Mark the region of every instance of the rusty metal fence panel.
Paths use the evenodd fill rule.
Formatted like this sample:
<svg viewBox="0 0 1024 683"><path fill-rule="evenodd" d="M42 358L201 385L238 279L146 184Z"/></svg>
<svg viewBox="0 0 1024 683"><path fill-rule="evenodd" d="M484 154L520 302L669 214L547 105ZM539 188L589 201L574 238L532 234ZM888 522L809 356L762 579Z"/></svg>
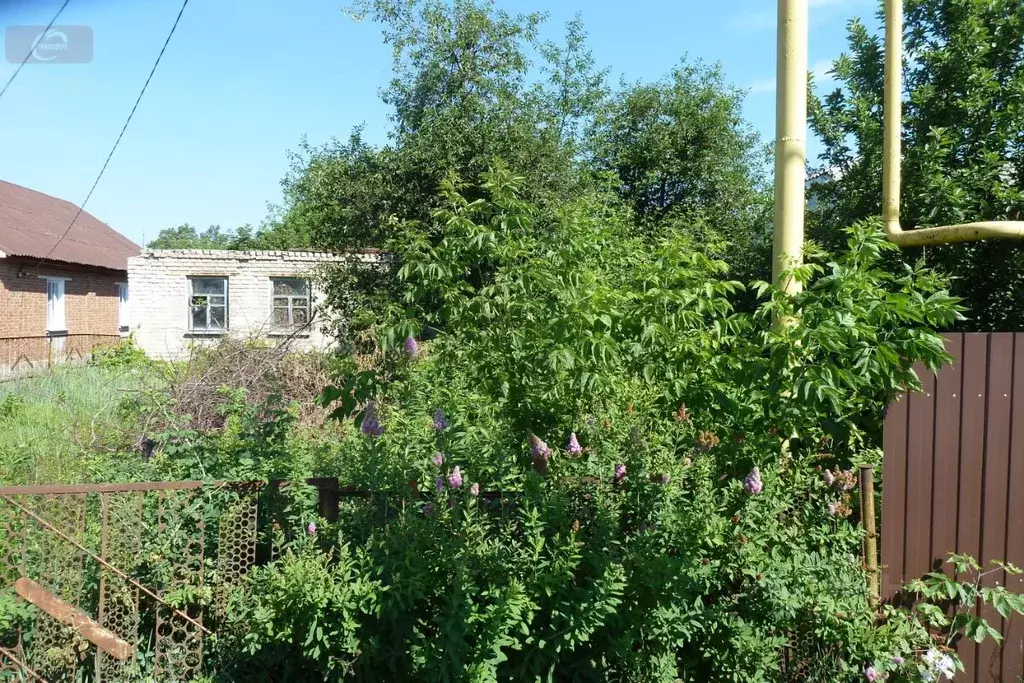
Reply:
<svg viewBox="0 0 1024 683"><path fill-rule="evenodd" d="M0 337L0 380L27 376L41 372L52 366L67 364L80 364L85 362L97 347L112 346L118 344L123 338L118 334L67 334L63 335L45 335L6 337Z"/></svg>
<svg viewBox="0 0 1024 683"><path fill-rule="evenodd" d="M409 495L396 492L373 492L342 486L336 478L315 478L301 483L292 498L284 495L294 482L156 482L0 487L0 598L13 587L19 597L39 605L62 606L79 614L77 622L54 618L43 608L33 615L31 625L13 631L0 629L0 681L93 681L100 683L193 680L202 673L206 637L214 633L227 613L229 596L240 586L252 567L273 557L289 510L311 520L317 516L336 522L342 514L354 538L386 523L408 504ZM481 492L480 498L499 515L508 511L512 500L500 492ZM37 595L24 596L18 586L30 586ZM114 656L130 650L129 658Z"/></svg>
<svg viewBox="0 0 1024 683"><path fill-rule="evenodd" d="M1024 333L947 334L945 346L955 361L935 375L918 368L924 391L901 396L890 406L885 420L882 513L882 594L898 601L900 586L934 569L950 570L942 564L951 552L967 553L984 562L998 558L1024 567L1024 421ZM1019 681L1024 674L1024 626L1019 618L1006 624L994 610L986 608L982 615L1007 638L1001 649L989 641L977 647L972 641L960 643L958 651L967 671L958 680L982 682ZM987 583L1006 582L1011 589L1024 590L1024 579L999 573L991 574Z"/></svg>
<svg viewBox="0 0 1024 683"><path fill-rule="evenodd" d="M31 680L74 681L87 671L89 680L100 682L137 681L148 675L154 680L191 680L201 672L204 638L223 610L228 592L240 583L255 562L260 494L265 485L248 484L206 485L200 482L160 482L118 485L46 486L0 488L0 589L29 581L39 585L43 602L69 605L82 613L77 624L54 618L43 609L34 614L31 625L6 634L6 642L0 642L0 680L14 671ZM80 623L85 620L131 650L128 658L118 658L84 640Z"/></svg>

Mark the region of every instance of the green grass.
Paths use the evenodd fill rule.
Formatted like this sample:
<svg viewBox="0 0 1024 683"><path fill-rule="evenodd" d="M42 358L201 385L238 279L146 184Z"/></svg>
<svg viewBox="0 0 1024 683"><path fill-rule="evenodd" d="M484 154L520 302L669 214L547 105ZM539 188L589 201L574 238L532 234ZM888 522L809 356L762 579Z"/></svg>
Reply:
<svg viewBox="0 0 1024 683"><path fill-rule="evenodd" d="M80 367L57 368L43 375L0 384L0 485L15 485L41 483L69 483L91 480L100 468L105 467L128 436L119 416L119 404L142 384L138 369Z"/></svg>

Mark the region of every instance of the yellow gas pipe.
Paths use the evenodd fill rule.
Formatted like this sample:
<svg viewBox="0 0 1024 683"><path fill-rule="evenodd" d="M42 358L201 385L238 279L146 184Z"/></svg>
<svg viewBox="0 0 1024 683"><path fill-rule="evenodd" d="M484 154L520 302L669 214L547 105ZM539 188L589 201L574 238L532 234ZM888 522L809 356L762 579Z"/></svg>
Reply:
<svg viewBox="0 0 1024 683"><path fill-rule="evenodd" d="M777 287L791 294L799 291L800 285L785 273L802 263L806 165L807 33L808 0L778 0L777 91L775 170L775 202L773 248L773 278ZM886 0L883 166L883 219L888 240L900 246L908 247L977 241L983 239L1024 239L1024 221L985 221L904 231L900 224L900 197L902 98L903 0Z"/></svg>
<svg viewBox="0 0 1024 683"><path fill-rule="evenodd" d="M778 8L776 120L773 257L773 281L779 289L793 295L800 291L800 283L788 275L792 268L802 264L805 206L808 48L808 0L779 0Z"/></svg>
<svg viewBox="0 0 1024 683"><path fill-rule="evenodd" d="M1024 221L987 221L903 231L900 224L900 181L901 159L903 17L902 0L886 0L886 29L883 164L883 217L887 238L899 246L922 246L975 241L988 238L1001 239L1024 239Z"/></svg>

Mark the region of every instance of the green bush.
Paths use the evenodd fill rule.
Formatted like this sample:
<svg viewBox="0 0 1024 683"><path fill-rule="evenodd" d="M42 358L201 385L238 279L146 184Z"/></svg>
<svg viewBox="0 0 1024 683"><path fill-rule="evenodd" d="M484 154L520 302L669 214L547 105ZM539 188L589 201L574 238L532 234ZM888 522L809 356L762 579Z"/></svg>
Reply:
<svg viewBox="0 0 1024 683"><path fill-rule="evenodd" d="M878 612L870 605L860 553L854 466L879 463L878 428L884 408L899 390L916 387L915 361L935 368L947 359L935 328L951 324L959 311L941 279L921 268L894 277L879 265L890 247L876 224L858 224L849 233L848 253L809 264L794 272L807 289L792 300L759 284L763 304L752 316L732 310L743 285L729 280L726 268L679 235L641 243L616 204L597 192L551 213L519 200L516 179L499 169L488 175L485 200L467 201L450 185L428 231L393 248L399 256L404 305L392 309L383 343L392 350L380 369L349 373L323 394L341 419L355 418L337 442L337 458L320 463L348 483L380 492L373 501L344 506L336 524L317 520L298 546L283 545L275 562L254 571L247 591L235 604L223 665L242 679L337 680L473 680L773 681L785 678L786 667L801 667L813 681L863 680L866 674L922 666L932 640L917 613ZM427 326L440 332L430 343L409 338Z"/></svg>
<svg viewBox="0 0 1024 683"><path fill-rule="evenodd" d="M108 368L122 368L145 365L148 361L144 351L135 344L133 333L116 344L108 346L101 346L94 348L87 362L89 366Z"/></svg>

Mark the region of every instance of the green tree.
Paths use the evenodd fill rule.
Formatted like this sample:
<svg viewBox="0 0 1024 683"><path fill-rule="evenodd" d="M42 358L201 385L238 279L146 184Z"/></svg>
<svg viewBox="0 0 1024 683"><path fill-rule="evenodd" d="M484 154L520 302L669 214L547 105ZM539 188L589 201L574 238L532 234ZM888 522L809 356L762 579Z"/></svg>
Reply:
<svg viewBox="0 0 1024 683"><path fill-rule="evenodd" d="M223 230L219 225L213 225L200 232L193 226L186 223L173 228L163 229L156 238L146 245L149 249L230 249L235 238L235 233Z"/></svg>
<svg viewBox="0 0 1024 683"><path fill-rule="evenodd" d="M757 136L741 115L744 92L726 83L721 67L683 61L658 82L624 84L602 113L595 128L594 163L597 169L614 172L621 182L619 192L643 225L657 232L660 227L684 223L700 224L737 233L743 228L766 224L764 189L765 159Z"/></svg>
<svg viewBox="0 0 1024 683"><path fill-rule="evenodd" d="M311 246L311 241L307 233L303 232L299 223L282 221L273 216L256 229L247 224L234 231L225 231L220 226L214 225L201 232L189 224L183 224L174 228L167 228L161 231L157 238L146 245L149 249L214 249L237 250L281 250L307 247Z"/></svg>
<svg viewBox="0 0 1024 683"><path fill-rule="evenodd" d="M613 97L606 86L606 72L597 69L579 17L568 23L563 41L542 41L537 37L544 15L505 13L486 0L362 0L349 10L358 18L368 17L382 27L384 40L394 51L394 77L381 96L392 109L389 142L379 147L368 143L359 127L347 138L316 147L303 140L284 183L285 205L279 228L307 236L311 245L335 250L388 246L395 240L430 238L425 227L443 203L437 190L448 181L471 202L481 198L484 175L496 162L522 180L520 198L550 211L609 183L619 186L617 196L634 211L641 238L680 233L694 237L695 247L716 256L728 255L738 278L751 279L767 277L770 202L766 192L758 141L740 115L742 93L726 84L720 69L682 63L665 80L652 84L626 84ZM368 290L337 304L351 315L353 301L386 302L394 292L380 290L383 280L373 277ZM343 272L335 279L358 286L363 274ZM472 274L477 286L486 284L490 270L483 268Z"/></svg>
<svg viewBox="0 0 1024 683"><path fill-rule="evenodd" d="M904 67L905 90L902 217L905 229L980 220L1020 220L1024 212L1024 6L1017 0L906 0L905 42L909 58ZM811 217L812 234L829 245L841 240L841 229L853 221L880 213L881 197L883 50L882 40L856 19L849 26L849 50L832 67L841 86L821 98L811 98L811 123L825 145L814 191L815 207ZM928 263L955 277L952 293L965 298L970 330L1015 330L1024 327L1024 248L1011 243L985 242L930 248L923 254ZM922 250L907 250L901 257L907 261L921 257Z"/></svg>
<svg viewBox="0 0 1024 683"><path fill-rule="evenodd" d="M334 140L318 148L303 141L283 185L287 210L281 222L310 237L315 244L335 248L382 246L393 236L400 222L407 230L437 207L437 190L446 178L455 177L474 189L495 157L528 180L531 200L566 196L583 178L574 165L585 124L603 98L603 74L594 70L579 20L569 23L564 44L540 42L537 33L543 14L512 15L495 9L492 2L458 0L448 3L431 0L364 0L348 10L357 18L368 17L382 26L384 41L394 49L394 77L382 97L392 108L390 140L379 148L366 143L358 127L346 141ZM545 78L532 77L536 65Z"/></svg>

